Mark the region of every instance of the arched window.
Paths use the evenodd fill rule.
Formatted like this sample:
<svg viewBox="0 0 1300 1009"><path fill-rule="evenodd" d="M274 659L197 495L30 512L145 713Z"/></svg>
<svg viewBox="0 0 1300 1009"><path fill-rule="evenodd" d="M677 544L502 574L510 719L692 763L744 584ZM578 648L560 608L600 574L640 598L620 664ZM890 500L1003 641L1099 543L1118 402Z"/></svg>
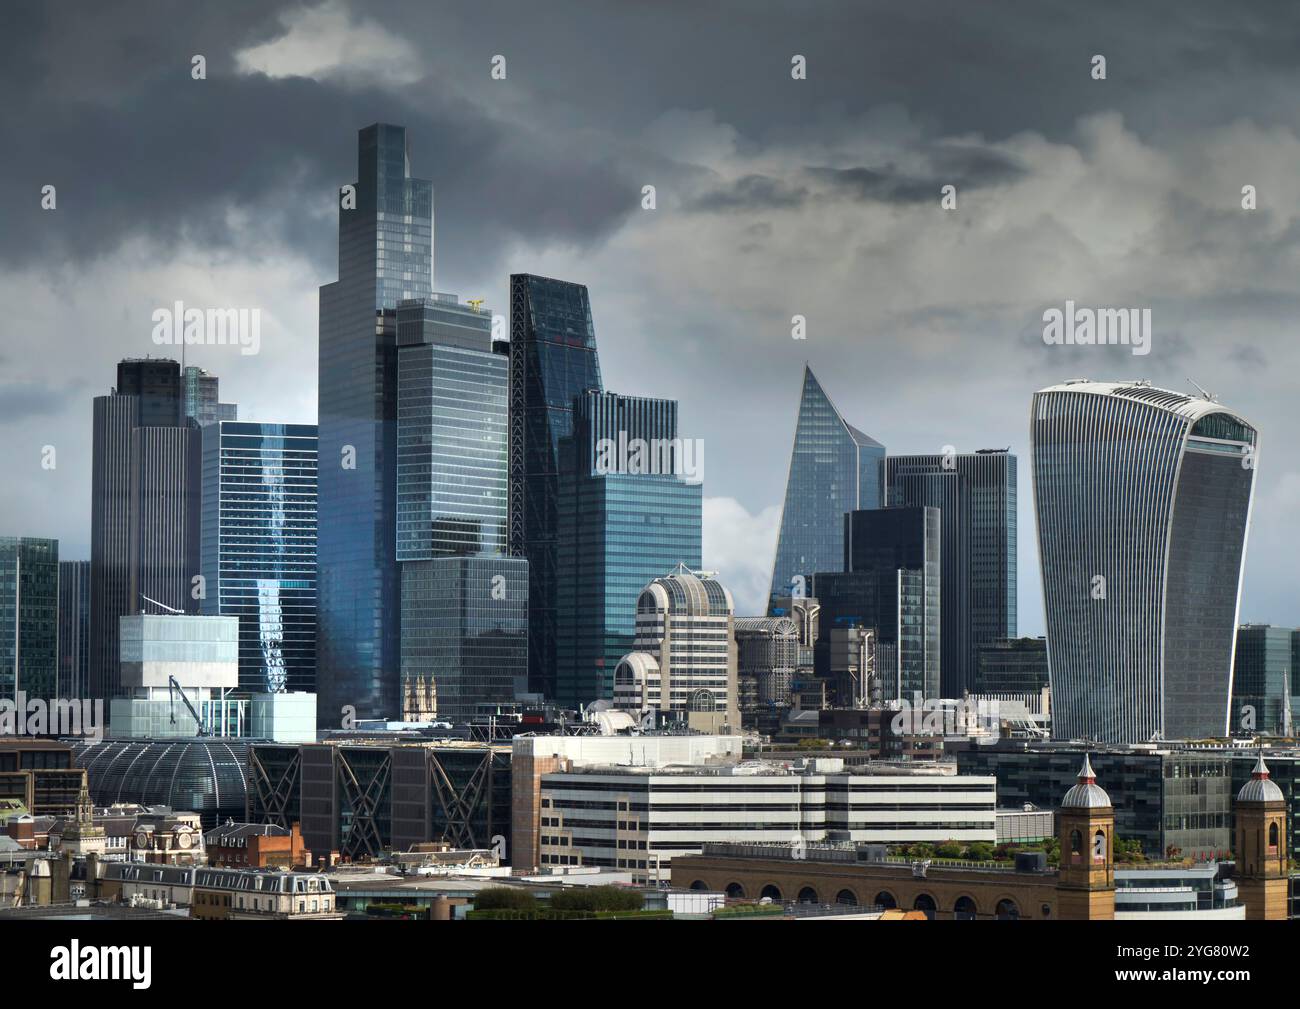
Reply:
<svg viewBox="0 0 1300 1009"><path fill-rule="evenodd" d="M1070 834L1070 851L1073 863L1081 861L1082 855L1082 836L1079 830L1073 829Z"/></svg>
<svg viewBox="0 0 1300 1009"><path fill-rule="evenodd" d="M841 889L836 896L836 904L855 906L859 903L856 896L851 890L846 889Z"/></svg>
<svg viewBox="0 0 1300 1009"><path fill-rule="evenodd" d="M1269 824L1268 843L1270 849L1276 849L1279 844L1279 830L1277 822L1273 822Z"/></svg>
<svg viewBox="0 0 1300 1009"><path fill-rule="evenodd" d="M976 905L972 898L968 896L962 896L954 903L954 916L955 920L975 920L977 913Z"/></svg>
<svg viewBox="0 0 1300 1009"><path fill-rule="evenodd" d="M925 912L927 918L933 920L937 909L936 903L933 897L926 893L922 893L917 895L914 901L913 909Z"/></svg>
<svg viewBox="0 0 1300 1009"><path fill-rule="evenodd" d="M1106 860L1107 852L1106 836L1102 830L1098 829L1094 835L1092 849L1093 862L1103 862Z"/></svg>
<svg viewBox="0 0 1300 1009"><path fill-rule="evenodd" d="M705 882L697 879L690 884L690 890L702 891L710 889Z"/></svg>
<svg viewBox="0 0 1300 1009"><path fill-rule="evenodd" d="M1019 916L1019 911L1015 901L1008 898L1004 898L997 903L995 911L995 916L997 920L1018 920Z"/></svg>
<svg viewBox="0 0 1300 1009"><path fill-rule="evenodd" d="M745 895L743 886L737 882L732 882L726 886L725 891L727 897L731 899L743 899Z"/></svg>
<svg viewBox="0 0 1300 1009"><path fill-rule="evenodd" d="M782 899L782 894L780 889L774 884L769 884L763 887L760 896L762 898L768 898L774 901L778 901Z"/></svg>
<svg viewBox="0 0 1300 1009"><path fill-rule="evenodd" d="M897 907L897 902L894 896L888 891L881 891L874 897L873 905L888 909L892 909Z"/></svg>
<svg viewBox="0 0 1300 1009"><path fill-rule="evenodd" d="M808 887L804 887L798 893L798 902L803 903L819 903L819 897L815 889Z"/></svg>

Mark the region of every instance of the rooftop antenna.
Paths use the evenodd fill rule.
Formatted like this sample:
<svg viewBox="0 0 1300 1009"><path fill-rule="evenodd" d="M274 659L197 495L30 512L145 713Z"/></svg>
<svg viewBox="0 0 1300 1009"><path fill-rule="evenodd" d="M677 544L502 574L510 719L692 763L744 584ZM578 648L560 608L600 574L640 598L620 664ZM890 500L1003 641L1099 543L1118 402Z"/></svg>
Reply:
<svg viewBox="0 0 1300 1009"><path fill-rule="evenodd" d="M165 610L172 614L179 615L184 615L184 610L176 609L144 595L145 594L141 593L141 599Z"/></svg>
<svg viewBox="0 0 1300 1009"><path fill-rule="evenodd" d="M1217 402L1217 396L1209 392L1189 377L1187 381L1196 388L1204 399L1213 402Z"/></svg>

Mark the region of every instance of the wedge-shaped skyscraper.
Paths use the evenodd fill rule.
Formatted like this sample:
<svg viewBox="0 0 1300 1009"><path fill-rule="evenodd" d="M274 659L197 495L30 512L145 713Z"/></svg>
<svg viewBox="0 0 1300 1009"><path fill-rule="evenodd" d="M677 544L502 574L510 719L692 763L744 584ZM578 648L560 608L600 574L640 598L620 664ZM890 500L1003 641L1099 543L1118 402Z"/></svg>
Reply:
<svg viewBox="0 0 1300 1009"><path fill-rule="evenodd" d="M810 369L806 367L771 585L771 600L807 593L808 580L813 573L843 571L844 515L851 511L884 507L885 447L845 422Z"/></svg>
<svg viewBox="0 0 1300 1009"><path fill-rule="evenodd" d="M1033 477L1048 640L1055 736L1121 743L1222 736L1227 732L1240 588L1253 492L1258 433L1246 420L1207 397L1194 398L1141 383L1123 384L1077 380L1036 392L1032 404Z"/></svg>

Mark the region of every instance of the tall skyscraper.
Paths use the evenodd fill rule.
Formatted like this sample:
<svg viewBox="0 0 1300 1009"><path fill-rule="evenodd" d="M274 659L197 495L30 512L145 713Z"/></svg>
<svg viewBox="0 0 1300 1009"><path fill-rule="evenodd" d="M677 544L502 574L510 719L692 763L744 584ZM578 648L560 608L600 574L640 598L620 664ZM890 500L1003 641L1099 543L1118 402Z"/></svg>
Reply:
<svg viewBox="0 0 1300 1009"><path fill-rule="evenodd" d="M570 707L612 697L614 670L621 656L632 650L637 600L648 582L681 564L694 571L702 565L702 484L685 479L684 448L677 435L677 402L628 396L592 390L575 397L573 435L562 440L562 468L571 476L561 481L558 514L557 585L557 680L554 700Z"/></svg>
<svg viewBox="0 0 1300 1009"><path fill-rule="evenodd" d="M28 699L59 697L58 672L58 589L59 577L58 540L43 538L0 536L0 698L16 701L17 692L22 691Z"/></svg>
<svg viewBox="0 0 1300 1009"><path fill-rule="evenodd" d="M436 294L432 298L403 301L398 309L397 559L401 569L401 711L403 719L467 721L481 707L509 703L527 685L528 561L506 556L508 511L508 358L491 338L491 313L479 305L461 305L453 294Z"/></svg>
<svg viewBox="0 0 1300 1009"><path fill-rule="evenodd" d="M836 632L855 627L875 630L887 662L877 662L878 687L872 684L871 693L885 699L902 698L912 701L918 692L923 699L938 698L941 679L941 630L942 600L940 512L936 507L902 507L852 511L843 517L844 541L843 571L817 573L811 586L821 608L816 649L818 675L843 678L843 671L831 667Z"/></svg>
<svg viewBox="0 0 1300 1009"><path fill-rule="evenodd" d="M942 639L943 697L961 697L963 691L973 689L977 668L976 658L979 645L1016 636L1016 597L1016 457L1003 450L982 450L971 454L890 456L887 461L888 503L893 506L932 506L940 509L942 536Z"/></svg>
<svg viewBox="0 0 1300 1009"><path fill-rule="evenodd" d="M884 506L885 447L845 422L809 367L805 366L801 399L780 526L770 594L773 600L807 591L807 586L794 580L809 578L813 573L842 571L844 514L857 509L874 509Z"/></svg>
<svg viewBox="0 0 1300 1009"><path fill-rule="evenodd" d="M254 693L315 690L317 487L317 426L215 420L202 430L202 497L201 570L206 586L199 610L205 615L239 618L239 690Z"/></svg>
<svg viewBox="0 0 1300 1009"><path fill-rule="evenodd" d="M61 560L59 564L58 583L58 664L58 689L60 696L67 698L80 698L88 696L89 686L90 628L90 562L86 560Z"/></svg>
<svg viewBox="0 0 1300 1009"><path fill-rule="evenodd" d="M573 433L575 397L589 390L603 390L587 288L581 285L524 274L511 276L511 297L509 481L509 552L529 560L529 688L553 697L557 689L558 515L562 473L560 441Z"/></svg>
<svg viewBox="0 0 1300 1009"><path fill-rule="evenodd" d="M399 711L400 645L400 581L396 558L396 311L400 300L431 296L433 262L433 188L430 182L412 177L405 128L377 123L359 131L357 181L339 191L339 279L320 288L318 394L319 436L317 688L320 724L337 725L345 705L362 718L392 718Z"/></svg>
<svg viewBox="0 0 1300 1009"><path fill-rule="evenodd" d="M181 372L176 360L140 359L119 362L115 391L93 402L91 544L90 697L106 699L116 696L120 688L119 619L156 603L177 610L198 611L193 579L199 574L198 539L200 501L198 430L184 417Z"/></svg>
<svg viewBox="0 0 1300 1009"><path fill-rule="evenodd" d="M1195 398L1143 384L1103 383L1079 380L1038 391L1032 403L1033 476L1053 700L1053 733L1058 737L1126 743L1223 736L1227 729L1241 580L1253 493L1258 433L1243 418L1209 398Z"/></svg>

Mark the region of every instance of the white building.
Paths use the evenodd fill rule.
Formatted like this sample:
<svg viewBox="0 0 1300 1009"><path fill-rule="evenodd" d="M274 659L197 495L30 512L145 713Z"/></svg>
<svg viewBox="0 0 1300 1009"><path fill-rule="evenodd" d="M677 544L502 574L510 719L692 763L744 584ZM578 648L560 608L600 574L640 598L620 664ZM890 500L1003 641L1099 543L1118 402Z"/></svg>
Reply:
<svg viewBox="0 0 1300 1009"><path fill-rule="evenodd" d="M539 851L541 866L590 865L632 870L639 880L667 880L667 869L674 855L701 853L704 843L728 841L798 844L826 839L829 831L842 840L891 844L947 841L996 841L996 782L993 776L957 776L953 767L934 767L908 774L891 767L887 773L846 773L841 759L820 759L793 766L753 761L724 766L590 767L542 775Z"/></svg>
<svg viewBox="0 0 1300 1009"><path fill-rule="evenodd" d="M682 565L673 573L653 580L641 593L637 600L633 651L621 659L614 673L614 706L639 713L650 710L673 713L703 732L736 731L740 728L736 646L734 636L734 605L730 592L709 573L693 573Z"/></svg>

